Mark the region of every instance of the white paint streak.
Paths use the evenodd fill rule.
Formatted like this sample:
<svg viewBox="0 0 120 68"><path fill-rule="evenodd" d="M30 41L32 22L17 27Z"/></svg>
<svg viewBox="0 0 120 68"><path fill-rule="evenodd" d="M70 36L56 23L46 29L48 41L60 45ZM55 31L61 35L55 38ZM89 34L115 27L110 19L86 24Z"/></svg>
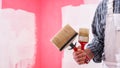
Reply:
<svg viewBox="0 0 120 68"><path fill-rule="evenodd" d="M36 42L35 37L35 15L32 13L21 10L16 10L16 11L12 9L3 9L1 10L0 11L0 55L1 53L0 60L0 68L32 68L33 63L34 65L35 59L34 61L35 57L35 46Z"/></svg>

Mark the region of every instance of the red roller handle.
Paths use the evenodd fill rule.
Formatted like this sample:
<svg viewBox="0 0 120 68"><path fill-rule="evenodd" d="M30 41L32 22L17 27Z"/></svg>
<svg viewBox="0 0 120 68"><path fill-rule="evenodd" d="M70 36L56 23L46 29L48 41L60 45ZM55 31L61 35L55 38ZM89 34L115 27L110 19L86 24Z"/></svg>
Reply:
<svg viewBox="0 0 120 68"><path fill-rule="evenodd" d="M87 43L88 42L80 42L79 40L79 42L81 45L81 49L84 50L84 48ZM88 56L86 56L86 58L85 63L88 64L90 60Z"/></svg>
<svg viewBox="0 0 120 68"><path fill-rule="evenodd" d="M75 52L78 50L77 47L75 47L73 48Z"/></svg>

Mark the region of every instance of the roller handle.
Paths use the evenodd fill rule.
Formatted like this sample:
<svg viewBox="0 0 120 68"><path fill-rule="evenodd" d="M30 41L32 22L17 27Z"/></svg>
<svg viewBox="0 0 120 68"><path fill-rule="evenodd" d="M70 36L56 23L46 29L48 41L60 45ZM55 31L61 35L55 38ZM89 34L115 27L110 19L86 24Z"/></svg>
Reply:
<svg viewBox="0 0 120 68"><path fill-rule="evenodd" d="M72 49L76 52L78 50L77 47L75 47Z"/></svg>
<svg viewBox="0 0 120 68"><path fill-rule="evenodd" d="M84 50L84 48L87 42L80 42L79 40L79 42L81 45L81 50ZM86 54L86 58L85 63L88 64L90 60L88 56Z"/></svg>

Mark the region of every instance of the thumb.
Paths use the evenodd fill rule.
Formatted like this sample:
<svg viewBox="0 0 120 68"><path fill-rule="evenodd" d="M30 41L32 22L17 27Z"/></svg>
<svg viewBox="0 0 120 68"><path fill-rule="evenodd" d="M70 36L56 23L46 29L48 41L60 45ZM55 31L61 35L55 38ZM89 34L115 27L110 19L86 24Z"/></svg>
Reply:
<svg viewBox="0 0 120 68"><path fill-rule="evenodd" d="M76 47L79 49L81 49L81 46Z"/></svg>

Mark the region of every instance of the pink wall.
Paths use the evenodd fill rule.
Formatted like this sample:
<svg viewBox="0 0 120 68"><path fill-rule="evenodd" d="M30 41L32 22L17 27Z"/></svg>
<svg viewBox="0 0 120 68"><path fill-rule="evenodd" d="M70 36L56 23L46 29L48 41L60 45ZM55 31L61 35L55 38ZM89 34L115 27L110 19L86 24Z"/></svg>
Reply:
<svg viewBox="0 0 120 68"><path fill-rule="evenodd" d="M40 10L41 8L41 14L40 12L41 18L41 20L42 24L41 22L40 27L43 29L39 32L41 32L40 35L41 35L39 45L41 45L42 48L40 48L41 50L40 49L41 53L40 51L41 56L40 61L40 67L43 68L61 68L61 63L62 59L61 61L62 57L62 53L57 50L50 42L51 41L49 41L52 36L60 29L62 24L61 15L61 7L69 4L72 4L73 0L61 0L63 1L59 0L46 0L48 1L42 0ZM79 0L75 0L78 2L75 2L76 4L80 3L80 0L78 1Z"/></svg>
<svg viewBox="0 0 120 68"><path fill-rule="evenodd" d="M13 1L9 0L3 0L3 8L7 8L22 9L27 11L34 12L36 15L36 29L37 27L36 34L37 41L36 48L37 46L36 51L37 49L36 58L36 63L34 68L61 68L62 54L62 52L59 52L50 42L50 38L60 29L62 24L61 17L61 7L65 6L66 5L78 5L83 4L83 1L81 0L11 0Z"/></svg>

